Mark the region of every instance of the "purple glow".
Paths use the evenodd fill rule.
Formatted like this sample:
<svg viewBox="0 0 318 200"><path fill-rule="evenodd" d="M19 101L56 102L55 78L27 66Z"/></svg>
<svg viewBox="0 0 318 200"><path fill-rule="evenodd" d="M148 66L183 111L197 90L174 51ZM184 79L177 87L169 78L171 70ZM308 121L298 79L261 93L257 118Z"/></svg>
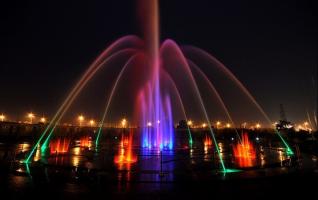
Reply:
<svg viewBox="0 0 318 200"><path fill-rule="evenodd" d="M171 104L170 97L167 93L164 98L161 97L160 92L153 92L151 88L157 88L149 85L148 83L146 88L140 92L139 98L141 107L139 112L141 113L142 141L142 147L150 149L157 149L161 150L166 149L171 150L173 149L174 133Z"/></svg>

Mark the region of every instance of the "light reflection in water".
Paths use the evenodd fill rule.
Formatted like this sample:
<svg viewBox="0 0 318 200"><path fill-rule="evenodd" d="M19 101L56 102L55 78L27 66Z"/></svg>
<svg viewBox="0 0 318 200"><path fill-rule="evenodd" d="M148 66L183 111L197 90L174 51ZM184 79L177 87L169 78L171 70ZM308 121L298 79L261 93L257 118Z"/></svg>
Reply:
<svg viewBox="0 0 318 200"><path fill-rule="evenodd" d="M74 147L72 150L72 154L76 155L80 155L81 149L80 147Z"/></svg>
<svg viewBox="0 0 318 200"><path fill-rule="evenodd" d="M35 161L39 161L41 158L41 149L39 144L38 147L37 147L35 155L33 160Z"/></svg>
<svg viewBox="0 0 318 200"><path fill-rule="evenodd" d="M30 148L30 144L28 143L20 143L22 144L18 144L17 151L18 149L18 152L22 153L27 152Z"/></svg>
<svg viewBox="0 0 318 200"><path fill-rule="evenodd" d="M72 156L72 165L76 167L80 166L79 165L80 160L79 156L75 155L77 156Z"/></svg>

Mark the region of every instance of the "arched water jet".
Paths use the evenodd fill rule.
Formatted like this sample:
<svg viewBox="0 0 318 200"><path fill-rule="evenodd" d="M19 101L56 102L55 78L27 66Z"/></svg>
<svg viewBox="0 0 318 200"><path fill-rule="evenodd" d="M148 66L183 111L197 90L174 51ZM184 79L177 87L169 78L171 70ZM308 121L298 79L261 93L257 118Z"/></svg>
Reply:
<svg viewBox="0 0 318 200"><path fill-rule="evenodd" d="M227 172L230 171L226 169L222 156L221 156L217 141L214 133L212 127L210 120L207 113L205 109L205 106L202 98L195 80L193 76L190 68L185 57L184 56L181 50L174 41L170 40L165 40L160 50L162 52L164 52L167 47L167 50L170 46L170 49L174 51L174 55L179 58L179 62L181 62L181 64L180 66L184 67L188 75L189 76L195 91L198 99L200 103L201 108L204 114L205 120L207 121L209 130L213 139L214 145L215 143L215 148L218 154L221 166L223 172Z"/></svg>
<svg viewBox="0 0 318 200"><path fill-rule="evenodd" d="M73 88L56 113L41 135L24 161L24 162L28 163L37 148L43 139L50 128L52 129L47 138L45 142L46 143L52 134L57 124L61 119L64 114L70 105L81 90L91 77L97 72L100 67L116 55L120 55L121 51L119 50L122 48L124 49L125 42L128 42L128 47L131 45L136 47L140 46L141 40L135 36L126 36L119 39L112 44L107 48L103 52L90 66L82 76L81 78ZM133 43L135 45L129 44L129 42Z"/></svg>
<svg viewBox="0 0 318 200"><path fill-rule="evenodd" d="M109 108L109 106L111 102L115 91L116 91L118 83L120 80L127 67L131 65L129 64L139 55L134 55L129 59L121 70L118 76L117 77L113 87L110 94L110 97L108 98L106 106L101 119L100 124L95 142L95 147L97 151L98 147L98 146L100 138L101 133L106 116Z"/></svg>
<svg viewBox="0 0 318 200"><path fill-rule="evenodd" d="M238 138L241 144L242 142L241 137L240 137L234 122L228 110L228 109L224 103L222 98L217 90L212 83L202 71L199 67L190 60L188 58L189 66L193 66L194 69L199 72L199 73L207 83L209 87L213 92L216 96L223 109L227 116L230 121L234 126L235 131Z"/></svg>
<svg viewBox="0 0 318 200"><path fill-rule="evenodd" d="M251 101L256 107L270 125L272 124L272 122L261 106L259 105L255 99L247 89L241 82L241 81L237 79L235 75L221 62L213 56L205 51L199 48L191 46L184 46L184 53L187 49L192 52L196 52L199 56L204 57L216 66L229 76L231 80L235 82L244 93ZM276 128L275 130L276 134L277 134L285 146L287 154L292 155L294 154L292 150L289 146L288 144L280 133Z"/></svg>
<svg viewBox="0 0 318 200"><path fill-rule="evenodd" d="M62 105L64 106L61 112L62 113L57 113L58 118L57 118L55 122L53 118L52 120L48 126L52 126L52 128L49 134L43 144L41 148L42 151L45 151L47 147L48 142L54 131L56 127L64 115L66 111L67 111L74 101L75 99L86 85L96 73L99 69L113 59L114 59L118 56L119 56L123 53L127 52L134 53L137 51L133 49L125 49L117 52L116 52L102 62L97 65L95 69L91 71L87 78L84 80L71 97L71 98L64 102L66 103ZM53 123L53 127L52 125Z"/></svg>
<svg viewBox="0 0 318 200"><path fill-rule="evenodd" d="M186 112L181 98L180 93L174 81L171 77L166 71L162 71L164 76L166 76L169 81L171 84L174 90L180 104L182 112L184 116L184 117L188 123L188 118ZM187 126L188 135L189 139L189 144L190 148L192 148L193 142L191 131L189 126Z"/></svg>

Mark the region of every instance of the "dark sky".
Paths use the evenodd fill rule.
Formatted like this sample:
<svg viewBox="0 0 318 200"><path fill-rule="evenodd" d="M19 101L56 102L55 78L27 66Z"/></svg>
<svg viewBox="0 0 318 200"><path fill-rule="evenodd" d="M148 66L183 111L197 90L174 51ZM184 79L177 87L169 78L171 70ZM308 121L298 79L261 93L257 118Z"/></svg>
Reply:
<svg viewBox="0 0 318 200"><path fill-rule="evenodd" d="M307 109L311 112L315 109L317 80L317 18L315 1L302 0L276 1L267 0L256 1L200 0L192 1L176 0L172 1L166 0L160 2L161 27L161 38L173 38L178 44L189 44L200 47L211 53L225 64L247 87L273 120L279 119L279 104L284 103L287 116L291 121L297 121L305 119ZM106 46L119 37L129 34L140 34L139 27L136 15L136 2L132 0L76 1L35 1L27 0L21 1L11 0L2 2L0 8L1 23L0 34L0 111L8 114L12 119L17 119L28 111L52 115L63 100L70 89L91 62Z"/></svg>

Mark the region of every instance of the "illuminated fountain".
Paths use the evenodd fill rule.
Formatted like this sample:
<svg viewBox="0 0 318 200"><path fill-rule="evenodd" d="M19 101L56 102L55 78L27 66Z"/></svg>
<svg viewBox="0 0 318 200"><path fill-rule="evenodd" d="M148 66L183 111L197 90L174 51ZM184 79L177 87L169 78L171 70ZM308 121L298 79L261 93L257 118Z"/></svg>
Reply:
<svg viewBox="0 0 318 200"><path fill-rule="evenodd" d="M207 147L212 146L212 142L211 138L207 135L205 135L204 142L203 142L205 147L206 145Z"/></svg>
<svg viewBox="0 0 318 200"><path fill-rule="evenodd" d="M82 147L87 148L91 148L92 144L92 138L89 136L84 136L80 138L80 141L79 146Z"/></svg>
<svg viewBox="0 0 318 200"><path fill-rule="evenodd" d="M213 143L212 144L212 139L207 135L206 134L203 141L204 147L204 152L207 153L208 153L208 149L211 148Z"/></svg>
<svg viewBox="0 0 318 200"><path fill-rule="evenodd" d="M252 167L254 162L256 158L256 151L254 148L253 144L249 141L248 134L246 133L244 133L242 137L242 138L241 142L233 146L233 151L235 159L238 161L238 165L241 167Z"/></svg>
<svg viewBox="0 0 318 200"><path fill-rule="evenodd" d="M160 100L158 108L160 111L158 117L156 117L155 111L152 106L153 102L151 92L151 88L148 88L147 92L141 91L140 95L141 113L142 115L140 116L143 123L142 138L142 147L150 149L159 149L161 150L166 149L173 150L174 132L173 122L170 99L168 95L164 98L164 101Z"/></svg>
<svg viewBox="0 0 318 200"><path fill-rule="evenodd" d="M118 155L115 156L114 161L117 164L121 165L126 164L129 166L129 164L137 162L137 157L133 154L132 147L133 136L132 131L131 131L128 136L124 136L124 134L122 134L122 135L119 148L118 151Z"/></svg>
<svg viewBox="0 0 318 200"><path fill-rule="evenodd" d="M179 118L188 121L188 116L194 113L200 116L201 120L205 122L209 135L209 144L213 144L218 157L219 166L222 172L232 172L225 166L211 122L211 115L216 108L220 108L224 116L235 126L235 121L229 113L233 106L227 106L226 96L231 98L239 92L246 98L271 126L271 121L253 97L233 73L218 60L203 50L189 46L181 47L173 40L167 39L160 43L159 32L159 13L157 0L144 0L140 5L141 22L144 26L144 39L131 35L122 37L114 42L104 50L88 68L80 79L72 89L37 141L24 161L28 163L34 154L37 146L41 145L41 149L45 151L58 124L82 91L92 79L102 69L116 69L112 86L107 95L106 103L101 115L94 143L94 147L98 153L102 133L105 123L116 120L111 117L111 110L120 113L128 113L133 110L132 114L128 117L136 127L140 128L141 146L148 149L161 150L173 150L175 146L174 125ZM116 163L136 162L136 158L132 154L132 134L130 133L127 148L123 142L119 154L115 159ZM217 84L213 78L230 81L234 86L234 94L222 96L222 92L229 92L228 83L226 90ZM237 147L238 155L244 155L244 143L246 139L241 140L240 136L237 134L243 146ZM122 102L130 107L119 111L120 105L113 109L113 103ZM287 152L293 153L284 138L277 132ZM193 143L190 129L188 128L188 143L191 148ZM125 61L123 65L114 64L115 61ZM243 117L248 116L245 109L241 112L234 113L246 113ZM215 103L211 103L211 98L216 99ZM245 102L238 105L245 105Z"/></svg>
<svg viewBox="0 0 318 200"><path fill-rule="evenodd" d="M62 138L56 138L51 140L49 146L50 152L52 155L57 154L66 154L69 150L70 143L70 139L64 137Z"/></svg>

